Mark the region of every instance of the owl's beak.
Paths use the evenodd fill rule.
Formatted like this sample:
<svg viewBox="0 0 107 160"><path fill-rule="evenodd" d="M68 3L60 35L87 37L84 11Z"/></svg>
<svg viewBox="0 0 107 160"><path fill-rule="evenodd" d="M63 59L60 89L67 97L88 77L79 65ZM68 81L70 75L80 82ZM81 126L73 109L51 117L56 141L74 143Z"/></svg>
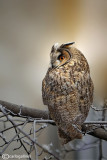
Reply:
<svg viewBox="0 0 107 160"><path fill-rule="evenodd" d="M54 60L56 61L51 62L51 68L55 68L59 66L60 65L60 61L58 60Z"/></svg>

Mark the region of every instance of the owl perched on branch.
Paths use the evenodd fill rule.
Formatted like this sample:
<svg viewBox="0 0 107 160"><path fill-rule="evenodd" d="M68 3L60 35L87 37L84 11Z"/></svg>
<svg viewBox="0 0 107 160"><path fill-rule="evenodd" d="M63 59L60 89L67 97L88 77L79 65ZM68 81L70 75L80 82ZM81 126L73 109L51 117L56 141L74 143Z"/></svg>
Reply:
<svg viewBox="0 0 107 160"><path fill-rule="evenodd" d="M42 95L44 104L47 105L49 110L50 116L55 122L58 127L58 132L63 144L65 144L74 139L80 139L82 138L82 134L81 127L87 116L91 105L92 105L93 99L93 83L90 76L90 71L89 66L86 59L82 53L77 49L73 47L72 46L74 42L71 43L63 44L60 46L57 44L53 45L50 55L50 66L42 83Z"/></svg>

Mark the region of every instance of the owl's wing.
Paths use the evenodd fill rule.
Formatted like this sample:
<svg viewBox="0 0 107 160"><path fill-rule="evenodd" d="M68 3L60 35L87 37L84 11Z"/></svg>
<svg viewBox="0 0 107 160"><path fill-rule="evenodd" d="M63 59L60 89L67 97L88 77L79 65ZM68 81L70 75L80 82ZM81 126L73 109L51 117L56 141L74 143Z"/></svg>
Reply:
<svg viewBox="0 0 107 160"><path fill-rule="evenodd" d="M47 87L45 77L42 82L42 97L44 105L48 105L48 100L47 102L48 94L48 85Z"/></svg>
<svg viewBox="0 0 107 160"><path fill-rule="evenodd" d="M90 77L90 80L89 91L90 101L92 106L93 100L94 87L93 81L91 79Z"/></svg>
<svg viewBox="0 0 107 160"><path fill-rule="evenodd" d="M89 110L91 105L92 105L93 101L93 96L94 86L92 81L90 77L88 80L86 80L83 84L85 85L81 85L82 87L82 89L79 93L80 96L78 97L80 97L79 102L79 107L80 111L83 116L82 120L83 118L83 122L84 121L88 115Z"/></svg>

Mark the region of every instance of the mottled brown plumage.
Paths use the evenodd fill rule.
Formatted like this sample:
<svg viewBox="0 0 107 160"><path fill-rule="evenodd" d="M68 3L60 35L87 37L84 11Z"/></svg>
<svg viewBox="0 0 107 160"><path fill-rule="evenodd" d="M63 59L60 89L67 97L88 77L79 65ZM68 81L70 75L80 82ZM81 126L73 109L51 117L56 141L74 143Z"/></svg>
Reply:
<svg viewBox="0 0 107 160"><path fill-rule="evenodd" d="M59 136L61 139L63 144L67 143L70 141L74 139L78 139L82 138L81 127L87 116L91 105L93 101L93 84L90 75L90 71L89 66L86 59L82 53L77 49L70 46L74 43L67 43L69 44L64 44L60 46L59 46L55 44L52 48L50 55L51 61L51 66L50 66L42 83L42 91L43 101L46 106L47 104L50 114L51 118L53 119L58 127Z"/></svg>

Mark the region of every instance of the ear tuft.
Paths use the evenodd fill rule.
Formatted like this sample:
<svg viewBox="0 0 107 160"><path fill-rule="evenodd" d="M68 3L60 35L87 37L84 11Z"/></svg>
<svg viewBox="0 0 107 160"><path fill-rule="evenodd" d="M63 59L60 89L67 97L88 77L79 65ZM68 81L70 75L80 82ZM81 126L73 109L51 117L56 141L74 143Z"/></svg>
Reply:
<svg viewBox="0 0 107 160"><path fill-rule="evenodd" d="M68 42L70 43L63 44L59 47L63 48L68 48L76 42Z"/></svg>
<svg viewBox="0 0 107 160"><path fill-rule="evenodd" d="M57 50L59 46L58 42L57 44L56 42L52 47L51 52L53 52Z"/></svg>

